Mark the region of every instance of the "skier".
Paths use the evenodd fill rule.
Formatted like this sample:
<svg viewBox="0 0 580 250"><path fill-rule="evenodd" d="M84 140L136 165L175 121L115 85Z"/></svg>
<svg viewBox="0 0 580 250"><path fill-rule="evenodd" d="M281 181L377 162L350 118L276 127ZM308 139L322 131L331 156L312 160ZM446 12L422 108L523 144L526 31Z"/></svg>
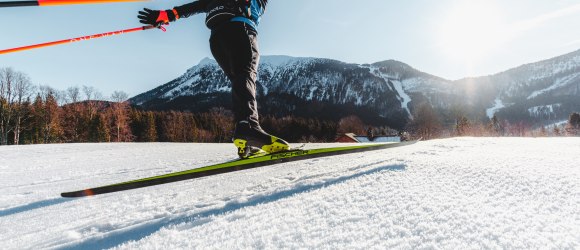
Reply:
<svg viewBox="0 0 580 250"><path fill-rule="evenodd" d="M243 158L288 150L290 145L285 141L264 131L260 126L256 98L256 82L259 59L257 36L257 26L267 4L267 0L198 0L191 3L175 7L170 10L151 10L146 8L137 15L141 23L150 25L159 26L200 13L206 13L206 26L211 29L210 44L211 51L215 59L231 82L232 86L233 107L235 116L235 129L233 137L233 141L238 150L238 155Z"/></svg>

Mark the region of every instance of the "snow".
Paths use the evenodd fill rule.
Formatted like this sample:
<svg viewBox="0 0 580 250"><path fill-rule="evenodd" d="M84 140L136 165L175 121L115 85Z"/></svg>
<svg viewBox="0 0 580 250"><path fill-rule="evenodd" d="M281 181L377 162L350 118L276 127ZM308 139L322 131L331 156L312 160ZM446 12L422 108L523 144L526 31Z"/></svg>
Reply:
<svg viewBox="0 0 580 250"><path fill-rule="evenodd" d="M455 138L421 142L412 146L288 163L134 190L77 199L59 198L60 192L82 189L203 166L236 158L234 148L228 144L180 144L158 143L104 144L67 144L0 147L0 240L3 249L98 249L105 248L128 249L276 249L280 248L333 249L392 249L479 249L483 248L504 249L579 249L580 245L580 168L578 161L580 138ZM308 149L329 144L307 144Z"/></svg>
<svg viewBox="0 0 580 250"><path fill-rule="evenodd" d="M496 112L505 107L505 106L502 101L498 96L495 100L495 102L494 106L486 110L487 117L491 119Z"/></svg>
<svg viewBox="0 0 580 250"><path fill-rule="evenodd" d="M184 82L176 86L176 87L171 90L167 91L161 98L172 100L180 96L181 95L185 95L185 93L189 93L186 90L191 87L192 84L197 82L201 80L201 75L197 74L193 76L193 77L188 79Z"/></svg>
<svg viewBox="0 0 580 250"><path fill-rule="evenodd" d="M555 104L545 105L539 106L535 106L528 109L528 113L533 117L537 117L543 115L548 115L548 116L554 113L554 109L557 108L561 107L562 105L561 103L557 103Z"/></svg>
<svg viewBox="0 0 580 250"><path fill-rule="evenodd" d="M313 100L314 96L314 94L318 88L317 86L312 86L309 88L310 92L309 94L306 98L306 100L310 101Z"/></svg>
<svg viewBox="0 0 580 250"><path fill-rule="evenodd" d="M411 117L411 113L409 109L408 105L411 101L411 100L410 96L406 94L403 88L403 84L399 81L397 80L392 82L396 90L400 97L400 100L402 104L402 108L404 108Z"/></svg>
<svg viewBox="0 0 580 250"><path fill-rule="evenodd" d="M371 142L367 136L356 136L355 138L359 141L357 142L366 143L376 143L395 142L400 142L401 140L399 136L378 136L372 139L374 140L372 141Z"/></svg>
<svg viewBox="0 0 580 250"><path fill-rule="evenodd" d="M273 67L283 67L296 62L301 61L305 61L314 60L314 58L306 57L295 57L280 55L267 55L265 56L261 56L260 61L261 63L270 65Z"/></svg>
<svg viewBox="0 0 580 250"><path fill-rule="evenodd" d="M553 84L546 88L536 91L534 91L531 95L527 97L528 100L532 99L538 96L549 92L556 89L567 86L567 85L578 81L580 76L580 73L575 73L556 80Z"/></svg>
<svg viewBox="0 0 580 250"><path fill-rule="evenodd" d="M548 129L553 129L555 127L564 127L568 122L568 120L560 120L562 121L557 121L550 124L544 126Z"/></svg>
<svg viewBox="0 0 580 250"><path fill-rule="evenodd" d="M207 57L203 58L196 66L196 67L200 68L207 65L217 65L217 63L214 59Z"/></svg>
<svg viewBox="0 0 580 250"><path fill-rule="evenodd" d="M401 107L406 110L409 116L411 116L411 113L408 104L412 101L410 97L405 91L403 87L403 83L397 78L394 78L384 73L380 70L380 67L367 67L365 68L369 68L370 72L374 75L383 79L387 84L390 82L392 83L398 95L398 98L401 103ZM391 87L389 84L389 88L391 89ZM362 66L360 67L364 67L366 66Z"/></svg>

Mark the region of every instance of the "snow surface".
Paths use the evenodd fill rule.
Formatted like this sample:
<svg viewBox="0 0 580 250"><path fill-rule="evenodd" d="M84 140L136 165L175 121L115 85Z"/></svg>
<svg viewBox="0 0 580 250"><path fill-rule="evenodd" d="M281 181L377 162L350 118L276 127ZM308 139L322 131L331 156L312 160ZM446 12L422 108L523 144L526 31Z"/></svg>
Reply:
<svg viewBox="0 0 580 250"><path fill-rule="evenodd" d="M373 138L373 142L372 140L371 142L367 136L355 136L356 139L361 143L376 143L395 142L400 142L401 140L399 136L380 136Z"/></svg>
<svg viewBox="0 0 580 250"><path fill-rule="evenodd" d="M0 241L3 249L98 249L105 248L128 249L275 249L279 248L340 249L430 249L434 248L457 249L505 248L510 249L579 249L580 245L580 138L457 138L421 142L412 146L288 163L210 177L80 199L60 198L59 193L193 168L233 159L235 154L233 146L226 144L73 144L0 147ZM321 147L325 144L307 144L308 148Z"/></svg>

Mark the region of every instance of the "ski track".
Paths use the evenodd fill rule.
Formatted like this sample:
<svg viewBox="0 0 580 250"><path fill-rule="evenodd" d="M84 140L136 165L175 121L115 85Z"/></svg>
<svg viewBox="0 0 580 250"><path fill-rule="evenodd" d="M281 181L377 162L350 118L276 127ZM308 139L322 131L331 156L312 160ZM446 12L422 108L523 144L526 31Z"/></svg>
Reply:
<svg viewBox="0 0 580 250"><path fill-rule="evenodd" d="M232 249L310 248L315 249L351 248L356 249L414 249L418 248L503 249L578 249L580 245L580 168L578 161L580 138L455 138L422 142L405 147L293 162L204 178L79 199L60 198L60 193L188 169L230 160L235 150L230 144L177 144L165 143L40 145L0 147L0 240L3 249ZM308 149L328 144L307 144Z"/></svg>

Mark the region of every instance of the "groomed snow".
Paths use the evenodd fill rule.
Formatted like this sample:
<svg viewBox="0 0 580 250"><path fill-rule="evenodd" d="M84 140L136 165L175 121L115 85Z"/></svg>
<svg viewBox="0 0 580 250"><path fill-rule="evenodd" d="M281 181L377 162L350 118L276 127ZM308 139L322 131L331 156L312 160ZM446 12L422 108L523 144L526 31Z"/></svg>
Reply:
<svg viewBox="0 0 580 250"><path fill-rule="evenodd" d="M337 249L422 249L426 248L459 249L503 248L512 249L580 249L580 138L457 138L422 142L406 147L288 163L199 179L86 198L72 199L60 198L60 193L197 167L232 159L235 152L233 146L225 144L73 144L0 147L0 240L2 249L97 249L106 248L129 249L275 249L280 248ZM308 144L312 149L326 144Z"/></svg>

